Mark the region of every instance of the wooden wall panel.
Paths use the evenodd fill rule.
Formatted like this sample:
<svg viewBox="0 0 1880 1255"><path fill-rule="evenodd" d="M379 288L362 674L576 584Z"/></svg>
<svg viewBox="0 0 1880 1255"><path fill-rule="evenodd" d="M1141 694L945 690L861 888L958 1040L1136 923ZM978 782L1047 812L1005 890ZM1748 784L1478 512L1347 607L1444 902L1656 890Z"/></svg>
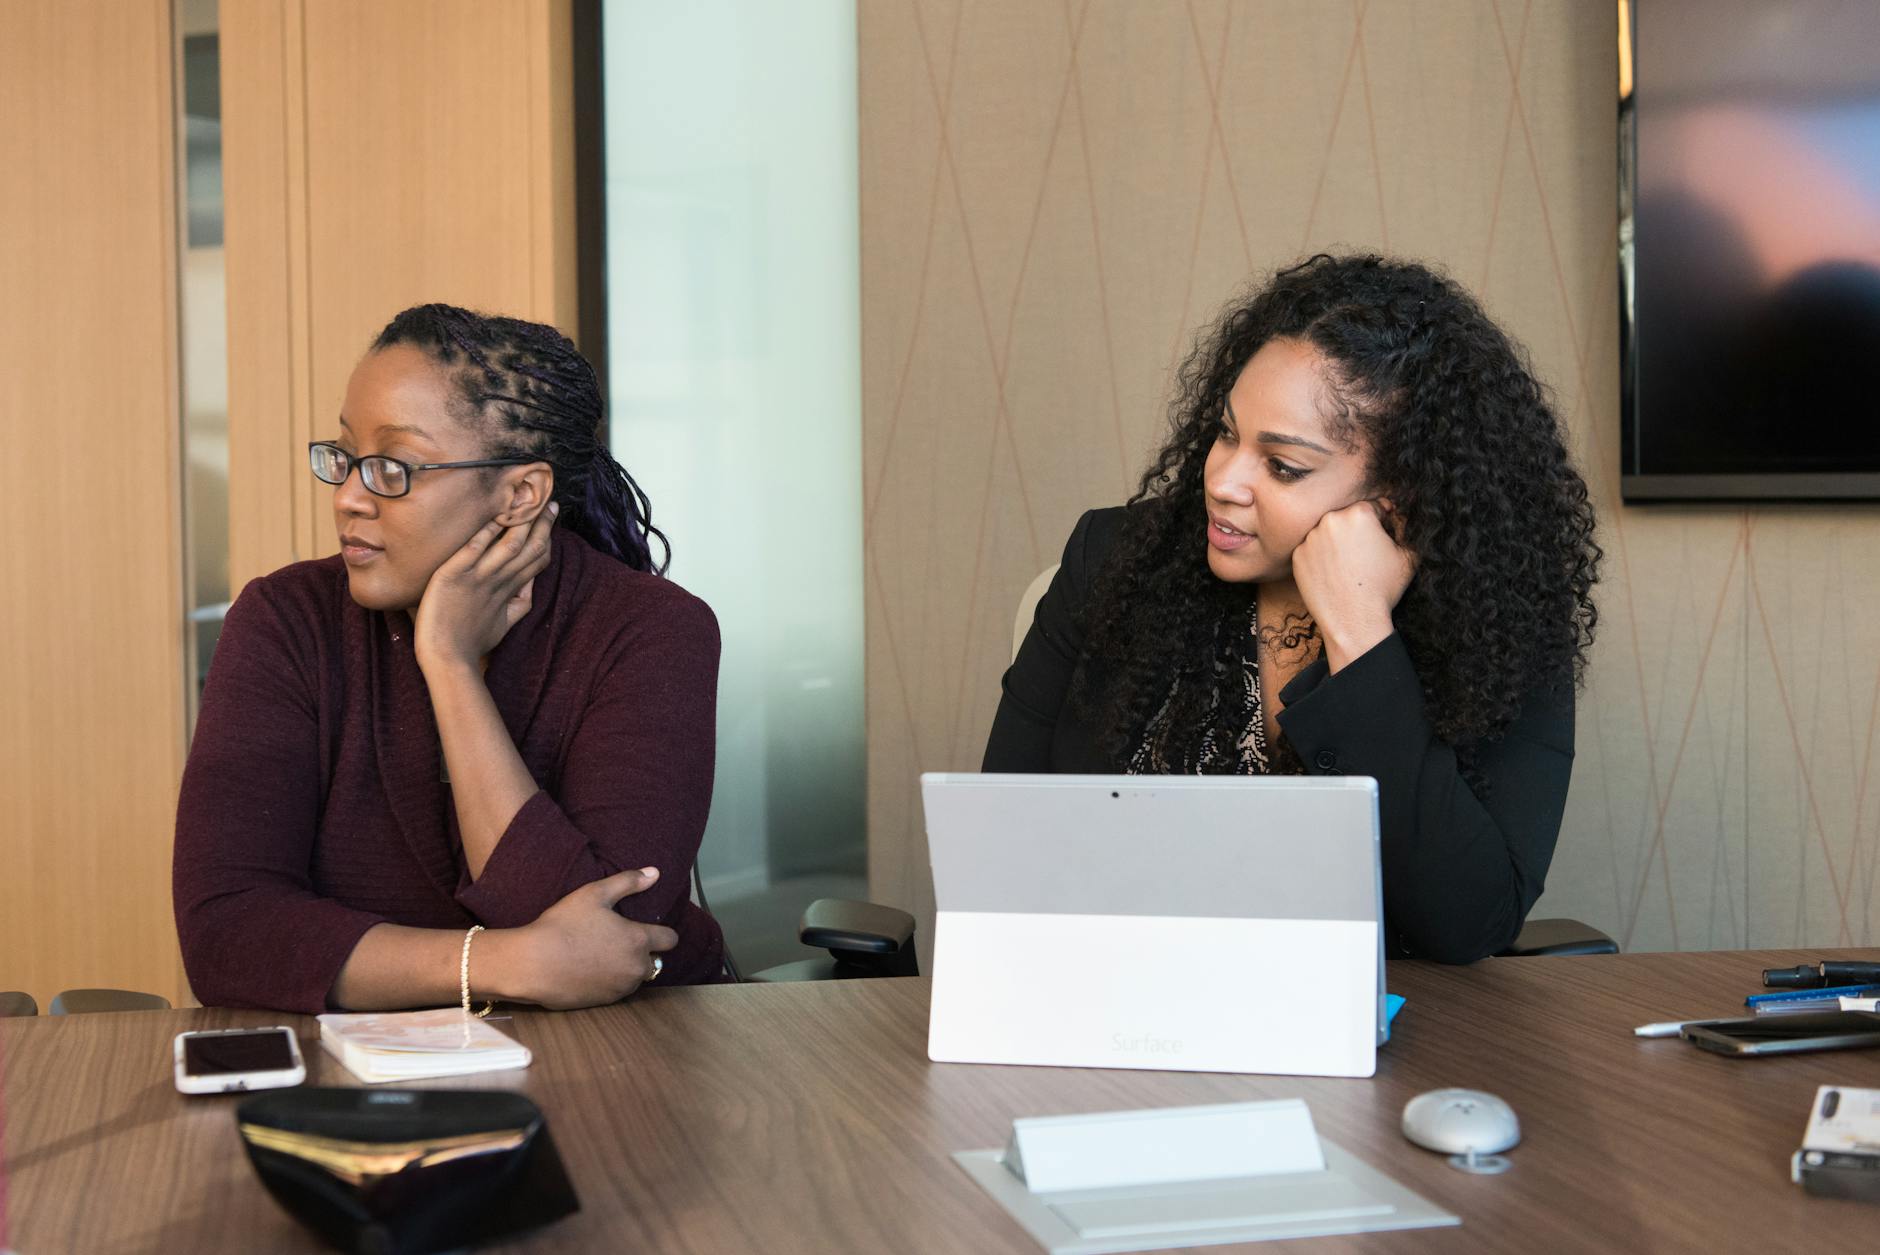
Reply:
<svg viewBox="0 0 1880 1255"><path fill-rule="evenodd" d="M230 560L233 586L292 560L335 550L328 496L305 471L304 442L332 434L347 377L372 336L399 308L434 299L542 320L576 333L571 26L569 0L224 0L221 5L230 322L231 531L243 538Z"/></svg>
<svg viewBox="0 0 1880 1255"><path fill-rule="evenodd" d="M296 0L223 0L219 7L223 145L223 181L229 363L229 426L230 592L236 594L248 579L319 551L316 538L333 529L316 527L316 485L299 450L315 437L311 383L307 239L306 68L302 5Z"/></svg>
<svg viewBox="0 0 1880 1255"><path fill-rule="evenodd" d="M0 601L0 910L0 988L26 989L44 1004L62 988L104 984L184 995L169 896L170 845L184 724L176 288L177 236L170 3L163 0L77 6L58 0L5 0L0 10L0 283L0 418L12 473L0 501L0 576L8 592Z"/></svg>
<svg viewBox="0 0 1880 1255"><path fill-rule="evenodd" d="M1018 594L1057 554L1080 510L1121 501L1161 433L1171 367L1194 333L1247 278L1318 248L1379 248L1439 262L1475 291L1526 346L1556 395L1604 521L1601 641L1578 718L1579 758L1542 914L1573 914L1610 930L1628 949L1874 944L1880 791L1871 787L1880 683L1880 512L1872 508L1626 508L1619 502L1616 251L1616 5L1595 0L1031 0L1009 5L883 0L860 7L870 865L873 895L932 916L916 772L975 769L996 704Z"/></svg>

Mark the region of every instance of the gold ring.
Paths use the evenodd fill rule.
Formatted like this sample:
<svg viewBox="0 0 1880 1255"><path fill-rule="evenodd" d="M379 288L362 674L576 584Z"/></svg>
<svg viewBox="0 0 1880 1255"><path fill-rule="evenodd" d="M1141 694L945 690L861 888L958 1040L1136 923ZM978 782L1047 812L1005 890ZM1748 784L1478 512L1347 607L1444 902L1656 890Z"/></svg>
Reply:
<svg viewBox="0 0 1880 1255"><path fill-rule="evenodd" d="M652 956L652 969L646 980L650 982L655 980L659 977L663 970L663 958L656 954Z"/></svg>

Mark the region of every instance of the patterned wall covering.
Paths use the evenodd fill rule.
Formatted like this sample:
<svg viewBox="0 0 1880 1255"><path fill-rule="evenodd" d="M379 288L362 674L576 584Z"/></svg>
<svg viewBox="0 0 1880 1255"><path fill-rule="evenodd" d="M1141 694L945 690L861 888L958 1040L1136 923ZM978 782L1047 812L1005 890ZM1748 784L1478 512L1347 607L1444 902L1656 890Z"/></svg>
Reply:
<svg viewBox="0 0 1880 1255"><path fill-rule="evenodd" d="M975 770L994 711L1018 595L1058 554L1081 510L1122 500L1161 433L1171 368L1203 322L1252 275L1316 249L1373 247L1444 264L1523 342L1552 388L1601 511L1608 559L1595 664L1579 710L1577 770L1541 915L1574 915L1609 930L1628 950L1875 943L1880 787L1869 789L1880 681L1880 514L1870 507L1621 507L1619 503L1615 133L1616 15L1598 0L862 0L860 40L870 864L875 897L916 909L930 934L932 902L916 776L922 770Z"/></svg>

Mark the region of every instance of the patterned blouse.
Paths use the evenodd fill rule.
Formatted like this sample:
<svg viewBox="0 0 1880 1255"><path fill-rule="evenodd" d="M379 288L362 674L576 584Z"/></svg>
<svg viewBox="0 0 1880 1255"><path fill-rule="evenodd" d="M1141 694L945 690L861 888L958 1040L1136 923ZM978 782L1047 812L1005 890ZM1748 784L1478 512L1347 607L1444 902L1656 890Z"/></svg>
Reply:
<svg viewBox="0 0 1880 1255"><path fill-rule="evenodd" d="M1275 774L1269 747L1259 674L1257 643L1259 631L1257 601L1249 609L1248 631L1226 650L1217 652L1213 665L1215 684L1209 707L1211 717L1225 696L1233 691L1232 672L1240 672L1238 723L1243 729L1230 747L1222 746L1216 729L1211 726L1197 743L1170 725L1170 715L1179 679L1148 724L1126 767L1127 774L1152 775L1201 774Z"/></svg>

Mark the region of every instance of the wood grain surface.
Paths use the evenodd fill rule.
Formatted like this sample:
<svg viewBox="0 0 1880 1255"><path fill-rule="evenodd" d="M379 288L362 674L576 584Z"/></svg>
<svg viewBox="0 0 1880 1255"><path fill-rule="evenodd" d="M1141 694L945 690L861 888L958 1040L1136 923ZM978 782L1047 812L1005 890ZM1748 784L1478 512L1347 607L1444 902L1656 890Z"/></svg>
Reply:
<svg viewBox="0 0 1880 1255"><path fill-rule="evenodd" d="M366 0L222 0L220 8L228 267L231 588L289 562L337 552L329 492L307 472L305 443L332 436L347 379L372 338L401 308L439 300L554 324L577 339L571 7L565 0L466 5L440 0L387 4Z"/></svg>
<svg viewBox="0 0 1880 1255"><path fill-rule="evenodd" d="M1492 960L1468 969L1393 963L1390 985L1409 999L1372 1080L936 1065L925 1059L928 983L917 979L645 991L626 1004L578 1013L521 1012L504 1025L537 1052L532 1069L427 1085L521 1089L543 1107L582 1201L582 1212L501 1250L1028 1252L1038 1249L949 1159L952 1151L1002 1145L1014 1116L1297 1096L1306 1099L1322 1135L1463 1218L1461 1228L1259 1244L1263 1252L1857 1251L1880 1242L1880 1206L1809 1197L1786 1176L1818 1084L1880 1087L1880 1051L1734 1060L1630 1033L1639 1022L1737 1013L1763 967L1819 958L1819 952L1766 951ZM172 1088L169 1038L181 1029L281 1022L267 1013L197 1010L0 1021L6 1186L12 1246L24 1255L69 1251L293 1251L319 1248L271 1202L246 1164L232 1120L235 1097L186 1098ZM1489 1089L1516 1106L1525 1134L1504 1177L1468 1177L1402 1139L1397 1122L1409 1097L1443 1085ZM320 1051L311 1019L298 1021L313 1084L355 1083Z"/></svg>
<svg viewBox="0 0 1880 1255"><path fill-rule="evenodd" d="M27 990L44 1006L64 988L115 985L181 997L186 993L167 886L185 717L181 433L178 362L177 103L170 0L76 5L53 0L9 0L0 6L0 365L0 435L15 473L0 500L0 533L14 539L0 558L0 693L0 989Z"/></svg>

